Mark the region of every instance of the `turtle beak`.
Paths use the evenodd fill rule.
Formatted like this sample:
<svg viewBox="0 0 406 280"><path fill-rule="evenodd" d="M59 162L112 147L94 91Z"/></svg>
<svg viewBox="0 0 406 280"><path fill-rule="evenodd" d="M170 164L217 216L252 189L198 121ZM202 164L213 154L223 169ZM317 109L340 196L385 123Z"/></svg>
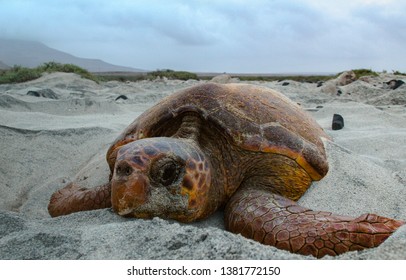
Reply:
<svg viewBox="0 0 406 280"><path fill-rule="evenodd" d="M111 197L113 210L120 215L126 215L131 213L137 208L147 202L148 196L149 190L148 192L149 181L147 177L142 173L138 171L133 171L132 174L125 178L113 178L112 182L111 191Z"/></svg>

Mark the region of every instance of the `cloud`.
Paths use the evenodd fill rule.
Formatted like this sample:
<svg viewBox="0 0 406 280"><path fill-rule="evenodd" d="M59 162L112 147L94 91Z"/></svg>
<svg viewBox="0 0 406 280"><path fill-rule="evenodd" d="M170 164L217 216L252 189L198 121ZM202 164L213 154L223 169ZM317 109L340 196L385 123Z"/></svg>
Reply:
<svg viewBox="0 0 406 280"><path fill-rule="evenodd" d="M226 71L253 72L298 71L338 71L351 67L389 68L389 62L399 69L406 64L402 49L406 42L405 21L406 4L400 0L354 0L350 1L296 0L252 0L248 1L236 0L208 1L201 0L177 1L150 0L146 1L76 0L59 1L39 0L22 0L6 1L0 0L0 36L37 40L59 49L84 57L97 57L114 63L149 69L164 67L200 71Z"/></svg>
<svg viewBox="0 0 406 280"><path fill-rule="evenodd" d="M122 34L149 32L169 38L182 45L205 45L224 38L238 39L244 35L252 36L259 32L272 33L276 35L282 31L286 35L293 33L300 34L304 26L302 20L306 20L309 10L303 5L284 4L286 1L251 1L251 5L247 5L246 1L127 1L65 1L62 7L60 1L30 0L16 0L9 4L2 15L4 25L9 25L9 30L22 34L39 34L50 37L60 36L81 37L89 37L106 36L101 32L104 28L107 31L116 30ZM97 31L92 35L91 30ZM25 26L24 22L30 23ZM14 22L10 20L14 17Z"/></svg>

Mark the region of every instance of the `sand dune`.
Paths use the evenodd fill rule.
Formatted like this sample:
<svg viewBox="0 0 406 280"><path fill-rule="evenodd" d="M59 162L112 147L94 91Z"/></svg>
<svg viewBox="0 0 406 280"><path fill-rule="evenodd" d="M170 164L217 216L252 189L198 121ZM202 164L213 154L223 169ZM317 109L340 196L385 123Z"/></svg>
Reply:
<svg viewBox="0 0 406 280"><path fill-rule="evenodd" d="M222 214L218 213L206 221L185 225L156 218L152 220L123 219L108 209L78 213L53 219L48 216L47 206L50 195L69 181L76 179L90 187L108 180L107 165L103 157L109 145L134 118L162 98L180 89L202 82L198 81L172 81L164 80L123 83L115 82L97 83L83 79L73 74L54 73L46 75L37 80L20 84L0 85L0 193L0 259L7 259L248 259L297 259L308 258L266 246L225 231L222 224ZM335 141L326 143L331 169L325 179L313 184L299 203L316 210L333 211L340 214L357 216L369 212L406 220L406 106L406 85L393 90L386 88L384 82L404 77L387 75L354 82L345 86L332 86L328 91L314 84L290 81L265 83L253 82L282 92L308 110ZM378 248L341 255L336 258L351 259L406 259L406 227L404 226ZM337 131L331 130L331 121L334 113L340 113L345 119L345 128ZM44 96L27 95L28 91L42 92ZM124 94L128 99L115 99Z"/></svg>

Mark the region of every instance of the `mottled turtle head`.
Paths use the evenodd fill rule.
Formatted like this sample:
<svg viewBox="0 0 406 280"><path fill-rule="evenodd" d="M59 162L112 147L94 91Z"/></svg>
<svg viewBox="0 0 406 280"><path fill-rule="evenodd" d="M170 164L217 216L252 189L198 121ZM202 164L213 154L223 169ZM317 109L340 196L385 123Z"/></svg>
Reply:
<svg viewBox="0 0 406 280"><path fill-rule="evenodd" d="M189 222L209 215L208 211L212 211L208 195L211 182L211 171L210 164L199 147L191 140L161 137L138 140L122 146L118 151L111 182L112 186L112 209L120 215L131 216L139 218L148 218L157 217L173 219L183 222Z"/></svg>

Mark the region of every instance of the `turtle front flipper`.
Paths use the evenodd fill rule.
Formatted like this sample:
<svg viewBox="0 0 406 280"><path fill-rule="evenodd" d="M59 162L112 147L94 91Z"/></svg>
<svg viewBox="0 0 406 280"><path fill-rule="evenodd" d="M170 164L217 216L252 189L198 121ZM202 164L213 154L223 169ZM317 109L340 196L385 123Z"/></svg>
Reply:
<svg viewBox="0 0 406 280"><path fill-rule="evenodd" d="M226 208L225 215L226 228L230 231L269 245L295 253L306 255L312 255L318 258L328 255L334 256L348 251L365 249L378 246L405 222L370 214L366 214L356 218L335 215L329 212L314 211L300 206L292 200L273 193L266 189L242 188L233 195Z"/></svg>
<svg viewBox="0 0 406 280"><path fill-rule="evenodd" d="M63 215L67 215L74 212L93 210L98 209L111 207L111 187L110 183L93 188L89 189L83 188L74 183L70 183L63 188L57 191L51 196L50 201L48 207L48 211L52 217L55 217Z"/></svg>

